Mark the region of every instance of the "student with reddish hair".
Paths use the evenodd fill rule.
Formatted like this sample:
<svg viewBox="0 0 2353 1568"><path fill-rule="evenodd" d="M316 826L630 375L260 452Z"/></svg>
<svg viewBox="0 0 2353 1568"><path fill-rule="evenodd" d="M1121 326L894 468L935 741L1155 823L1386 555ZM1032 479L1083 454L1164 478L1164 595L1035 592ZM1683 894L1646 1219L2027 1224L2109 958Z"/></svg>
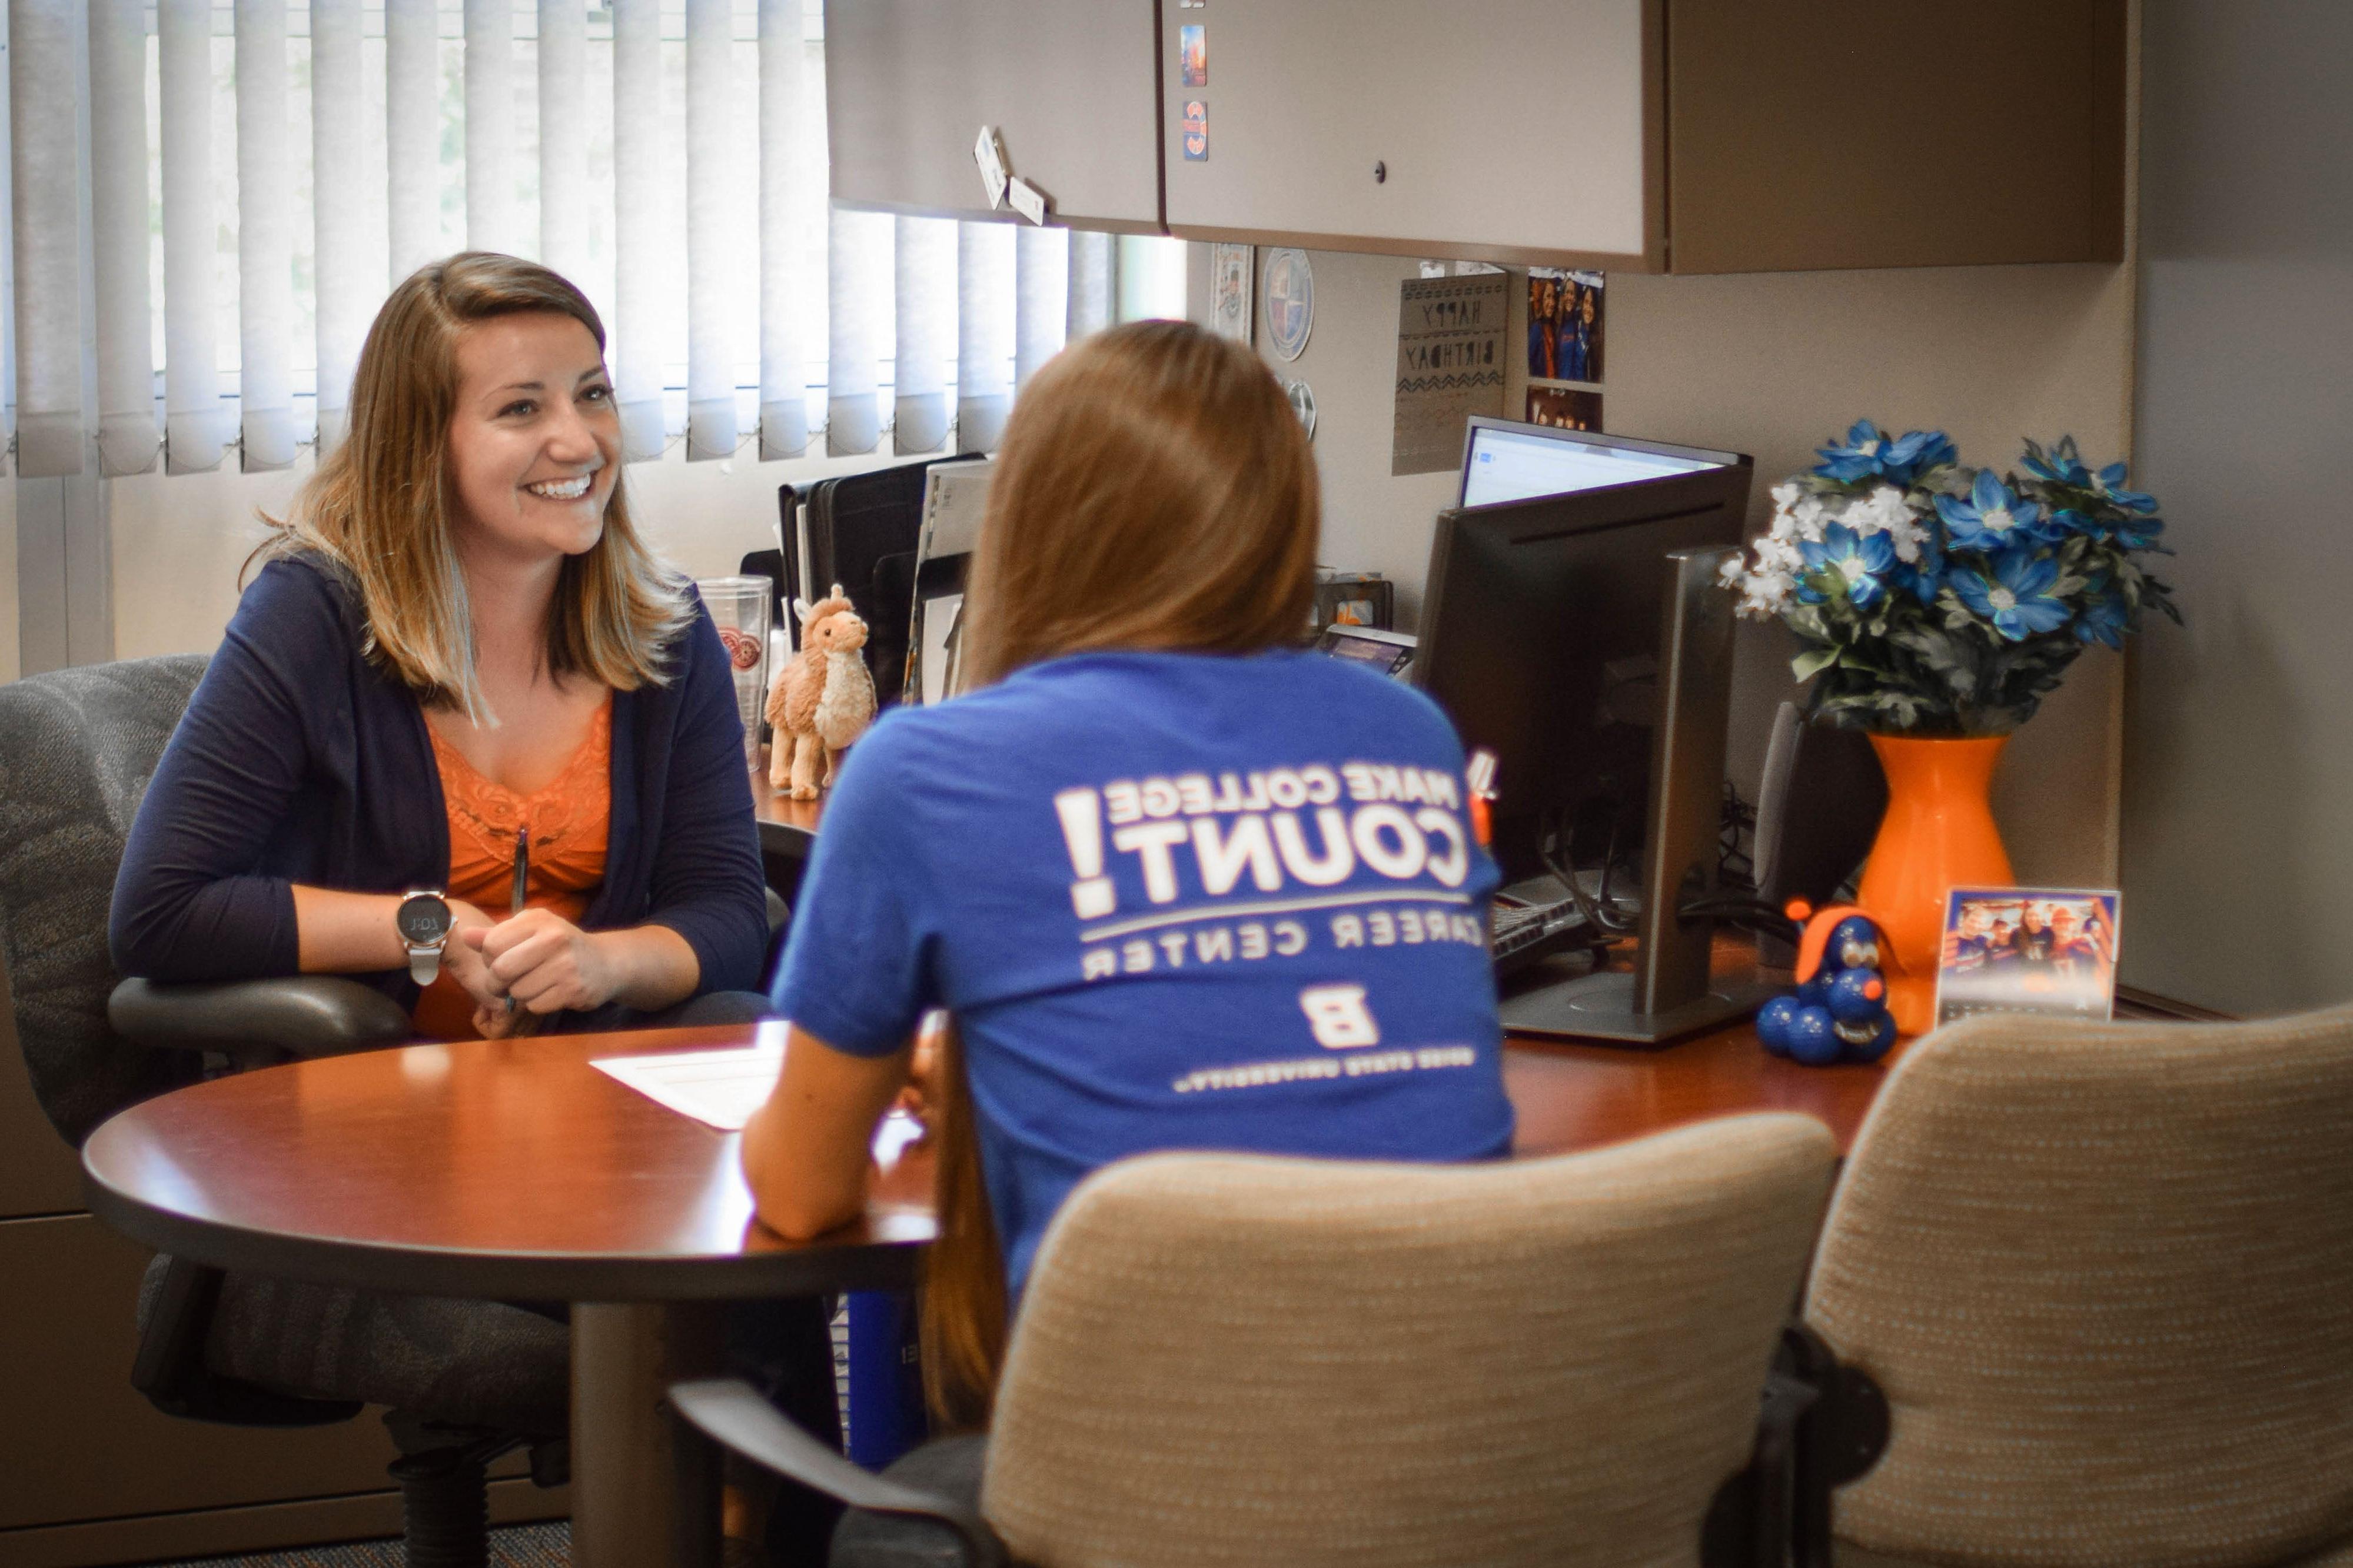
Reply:
<svg viewBox="0 0 2353 1568"><path fill-rule="evenodd" d="M1208 1148L1335 1157L1452 1161L1504 1155L1512 1130L1484 922L1496 869L1471 837L1460 741L1430 699L1358 667L1304 651L1319 522L1314 460L1281 387L1251 352L1183 322L1152 321L1102 332L1060 355L1022 395L998 458L971 584L963 659L973 689L932 708L893 710L852 750L828 808L773 996L794 1026L775 1094L744 1133L744 1162L763 1219L790 1237L811 1237L862 1213L875 1122L907 1082L917 1019L936 1007L953 1018L935 1088L943 1233L926 1272L924 1360L936 1406L968 1425L984 1421L1012 1315L1041 1236L1069 1190L1099 1166L1151 1150Z"/></svg>

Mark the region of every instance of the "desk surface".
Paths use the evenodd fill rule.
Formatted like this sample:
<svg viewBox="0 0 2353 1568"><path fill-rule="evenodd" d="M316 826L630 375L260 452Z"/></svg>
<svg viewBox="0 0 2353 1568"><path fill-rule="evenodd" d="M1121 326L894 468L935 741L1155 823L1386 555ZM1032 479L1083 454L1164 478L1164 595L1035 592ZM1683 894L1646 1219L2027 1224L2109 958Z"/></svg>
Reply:
<svg viewBox="0 0 2353 1568"><path fill-rule="evenodd" d="M806 858L814 840L824 803L823 798L814 801L796 801L770 787L766 747L762 747L759 759L750 765L751 788L763 848L769 853Z"/></svg>
<svg viewBox="0 0 2353 1568"><path fill-rule="evenodd" d="M810 1245L787 1244L756 1224L736 1166L735 1139L663 1108L588 1066L592 1058L742 1042L741 1026L411 1047L291 1064L212 1080L142 1103L102 1126L83 1152L91 1210L147 1245L222 1266L363 1287L484 1298L625 1301L712 1299L902 1285L912 1280L917 1249L933 1237L930 1155L919 1147L886 1173L867 1220ZM1721 1114L1777 1108L1817 1116L1847 1149L1884 1074L1883 1067L1810 1068L1764 1055L1748 1026L1735 1025L1657 1053L1514 1039L1504 1063L1523 1156L1577 1152Z"/></svg>
<svg viewBox="0 0 2353 1568"><path fill-rule="evenodd" d="M1847 1152L1887 1072L1908 1046L1901 1043L1878 1065L1810 1068L1763 1052L1751 1022L1742 1021L1652 1052L1514 1037L1506 1041L1504 1080L1517 1116L1514 1152L1524 1156L1574 1152L1712 1118L1757 1110L1788 1110L1812 1116L1831 1129L1841 1156Z"/></svg>

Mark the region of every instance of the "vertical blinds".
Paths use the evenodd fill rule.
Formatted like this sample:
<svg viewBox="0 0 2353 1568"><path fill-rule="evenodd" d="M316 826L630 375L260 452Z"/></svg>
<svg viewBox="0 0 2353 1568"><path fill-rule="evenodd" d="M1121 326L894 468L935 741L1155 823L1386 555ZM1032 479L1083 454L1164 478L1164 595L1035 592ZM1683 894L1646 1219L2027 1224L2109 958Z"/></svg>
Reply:
<svg viewBox="0 0 2353 1568"><path fill-rule="evenodd" d="M82 472L89 410L84 395L79 196L85 165L78 110L90 64L84 41L77 37L82 11L75 0L21 0L10 7L10 79L16 295L17 437L20 472L32 478Z"/></svg>
<svg viewBox="0 0 2353 1568"><path fill-rule="evenodd" d="M810 451L819 407L827 454L913 453L993 448L1018 389L1064 342L1116 319L1118 248L1107 236L831 210L826 201L820 7L808 0L8 0L0 195L11 241L0 257L0 368L20 475L109 474L209 471L235 452L248 470L291 466L307 440L328 449L347 431L352 379L369 322L393 282L462 247L542 259L583 287L605 320L628 459L652 459L682 437L689 458L796 458Z"/></svg>
<svg viewBox="0 0 2353 1568"><path fill-rule="evenodd" d="M371 214L367 204L364 19L360 0L312 0L310 9L311 47L316 400L318 437L322 453L339 442L347 428L349 386L371 312L385 289L386 268L384 253L368 246Z"/></svg>
<svg viewBox="0 0 2353 1568"><path fill-rule="evenodd" d="M95 0L90 31L91 177L100 461L105 473L144 472L153 466L162 442L155 414L150 314L148 160L143 0Z"/></svg>

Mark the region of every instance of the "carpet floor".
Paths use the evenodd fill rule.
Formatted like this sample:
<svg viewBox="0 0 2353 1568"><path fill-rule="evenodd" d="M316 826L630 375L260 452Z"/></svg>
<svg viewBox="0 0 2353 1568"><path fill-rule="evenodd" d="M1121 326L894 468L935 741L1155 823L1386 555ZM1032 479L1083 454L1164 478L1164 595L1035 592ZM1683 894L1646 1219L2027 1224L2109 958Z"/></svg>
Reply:
<svg viewBox="0 0 2353 1568"><path fill-rule="evenodd" d="M397 1538L264 1553L207 1558L155 1566L159 1568L405 1568L405 1551ZM570 1568L569 1524L554 1522L494 1530L490 1536L491 1568Z"/></svg>

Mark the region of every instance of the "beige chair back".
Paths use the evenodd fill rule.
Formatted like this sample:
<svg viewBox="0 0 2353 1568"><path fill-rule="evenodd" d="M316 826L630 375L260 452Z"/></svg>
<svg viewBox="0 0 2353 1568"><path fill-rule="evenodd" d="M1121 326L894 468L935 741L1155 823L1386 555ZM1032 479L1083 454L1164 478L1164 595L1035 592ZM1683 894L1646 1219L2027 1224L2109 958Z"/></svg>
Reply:
<svg viewBox="0 0 2353 1568"><path fill-rule="evenodd" d="M1050 1568L1120 1564L1378 1568L1480 1564L1694 1565L1712 1494L1747 1458L1778 1327L1787 1319L1826 1194L1835 1147L1819 1122L1775 1113L1729 1118L1587 1155L1467 1166L1395 1165L1201 1154L1148 1156L1098 1173L1071 1196L1043 1243L1008 1357L993 1430L982 1508L1022 1562Z"/></svg>
<svg viewBox="0 0 2353 1568"><path fill-rule="evenodd" d="M1890 1399L1893 1433L1877 1468L1837 1495L1837 1536L1883 1556L1946 1563L2228 1568L2294 1562L2353 1534L2353 1007L2266 1022L2226 1025L2056 1024L2017 1016L1973 1018L1924 1038L1895 1068L1864 1124L1832 1205L1809 1290L1808 1319L1840 1355L1871 1372Z"/></svg>

